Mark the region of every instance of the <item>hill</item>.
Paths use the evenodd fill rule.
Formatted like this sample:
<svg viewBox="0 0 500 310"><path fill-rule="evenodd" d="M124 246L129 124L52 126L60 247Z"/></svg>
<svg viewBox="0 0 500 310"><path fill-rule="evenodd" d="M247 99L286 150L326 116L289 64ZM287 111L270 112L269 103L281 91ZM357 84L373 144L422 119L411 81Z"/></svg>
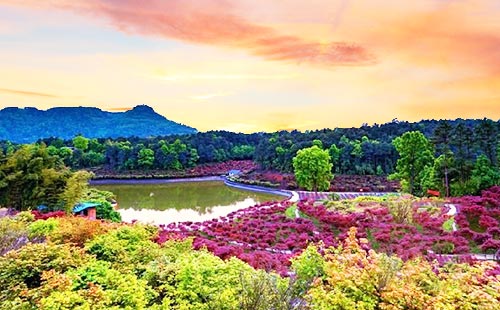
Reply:
<svg viewBox="0 0 500 310"><path fill-rule="evenodd" d="M13 107L0 110L0 140L7 140L19 143L30 143L43 138L54 137L65 139L70 139L79 133L90 138L111 138L136 136L138 137L163 136L175 134L184 134L197 133L196 129L172 121L156 113L150 106L140 105L126 112L108 112L92 107L59 107L46 110L39 110L35 108L17 108Z"/></svg>

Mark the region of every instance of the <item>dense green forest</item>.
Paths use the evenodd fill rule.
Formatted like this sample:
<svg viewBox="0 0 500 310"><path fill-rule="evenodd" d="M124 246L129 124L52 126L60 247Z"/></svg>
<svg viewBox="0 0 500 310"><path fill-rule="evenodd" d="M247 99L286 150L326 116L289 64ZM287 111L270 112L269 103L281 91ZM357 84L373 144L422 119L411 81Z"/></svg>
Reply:
<svg viewBox="0 0 500 310"><path fill-rule="evenodd" d="M61 107L49 109L45 111L34 108L26 108L22 109L13 107L0 110L0 140L7 140L19 143L31 143L45 137L58 137L64 139L70 139L79 134L92 138L96 137L108 137L113 138L134 136L145 137L162 135L195 133L196 129L171 121L158 114L151 108L143 104L125 112L106 112L97 108L83 107Z"/></svg>
<svg viewBox="0 0 500 310"><path fill-rule="evenodd" d="M70 140L55 138L41 140L47 147L49 154L59 156L66 165L74 169L98 167L107 171L166 170L178 171L202 164L238 159L252 159L264 169L287 173L293 172L293 159L298 151L315 144L328 151L332 160L334 174L368 175L391 175L408 183L407 191L421 196L428 189L437 189L447 194L457 195L477 192L477 190L498 183L499 123L488 119L476 120L460 120L442 121L427 120L416 123L393 121L386 124L369 126L365 125L359 128L340 128L301 132L297 131L247 134L216 131L186 135L159 136L150 138L133 137L112 139L96 138L91 139L84 136L77 136ZM400 145L406 146L417 155L427 154L418 164L417 171L406 178L403 165L412 166L417 162L403 162L402 156L405 151ZM397 138L408 132L420 132L425 141L409 140L401 144ZM1 142L0 149L2 154L7 154L20 147L10 142ZM474 182L479 184L470 184L475 175Z"/></svg>

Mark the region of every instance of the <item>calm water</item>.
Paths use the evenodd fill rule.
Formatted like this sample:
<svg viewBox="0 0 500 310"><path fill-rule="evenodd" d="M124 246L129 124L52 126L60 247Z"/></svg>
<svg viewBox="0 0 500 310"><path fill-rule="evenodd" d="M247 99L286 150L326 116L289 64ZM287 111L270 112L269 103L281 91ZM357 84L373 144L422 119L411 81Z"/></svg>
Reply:
<svg viewBox="0 0 500 310"><path fill-rule="evenodd" d="M116 184L92 185L98 189L111 191L116 195L120 213L124 222L135 220L146 223L163 224L185 221L202 221L224 216L233 211L251 206L265 201L282 200L283 196L259 193L231 188L220 181L207 181L201 182L166 183L158 184Z"/></svg>

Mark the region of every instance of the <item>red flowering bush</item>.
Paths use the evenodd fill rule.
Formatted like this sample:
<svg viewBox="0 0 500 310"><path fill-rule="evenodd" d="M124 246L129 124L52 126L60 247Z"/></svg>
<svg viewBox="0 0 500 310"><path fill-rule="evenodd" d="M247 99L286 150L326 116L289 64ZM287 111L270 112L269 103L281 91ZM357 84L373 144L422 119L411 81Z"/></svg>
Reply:
<svg viewBox="0 0 500 310"><path fill-rule="evenodd" d="M482 191L481 196L467 196L451 199L459 207L459 212L456 218L456 222L459 228L457 233L470 241L471 250L475 252L481 252L494 253L500 249L500 187L496 186L486 190Z"/></svg>

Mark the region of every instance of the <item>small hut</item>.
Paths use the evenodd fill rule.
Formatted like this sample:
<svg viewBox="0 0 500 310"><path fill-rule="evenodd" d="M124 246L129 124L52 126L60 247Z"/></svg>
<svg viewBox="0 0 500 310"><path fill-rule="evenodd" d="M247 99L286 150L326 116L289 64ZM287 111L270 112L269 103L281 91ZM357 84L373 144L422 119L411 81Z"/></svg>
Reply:
<svg viewBox="0 0 500 310"><path fill-rule="evenodd" d="M73 208L73 212L76 216L77 215L86 217L90 219L96 219L96 208L101 204L97 203L87 202L81 202L83 203L79 203Z"/></svg>

